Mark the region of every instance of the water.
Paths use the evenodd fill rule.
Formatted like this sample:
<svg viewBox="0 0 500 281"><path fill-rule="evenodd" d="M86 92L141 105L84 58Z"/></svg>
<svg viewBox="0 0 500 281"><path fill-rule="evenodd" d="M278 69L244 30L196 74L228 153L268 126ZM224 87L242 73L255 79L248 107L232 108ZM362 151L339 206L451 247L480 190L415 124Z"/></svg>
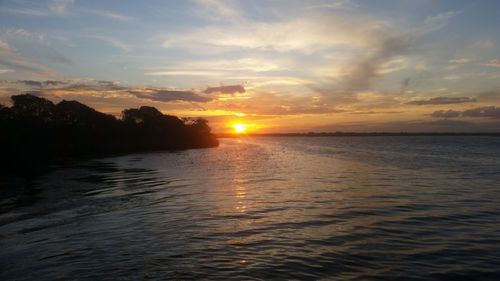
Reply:
<svg viewBox="0 0 500 281"><path fill-rule="evenodd" d="M43 177L33 179L3 178L0 207L0 280L115 280L170 279L257 280L261 279L414 280L500 280L500 137L268 137L263 138L223 139L219 148L142 154L88 161L71 167L59 167Z"/></svg>

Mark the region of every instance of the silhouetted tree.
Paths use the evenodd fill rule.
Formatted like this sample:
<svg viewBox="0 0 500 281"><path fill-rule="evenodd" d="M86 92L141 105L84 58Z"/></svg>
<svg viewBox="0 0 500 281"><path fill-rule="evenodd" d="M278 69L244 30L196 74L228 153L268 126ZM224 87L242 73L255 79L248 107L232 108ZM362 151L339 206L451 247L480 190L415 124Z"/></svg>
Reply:
<svg viewBox="0 0 500 281"><path fill-rule="evenodd" d="M182 120L175 116L165 115L153 107L143 106L137 109L127 109L123 111L121 119L117 119L113 116L99 112L77 101L62 101L56 105L48 100L30 94L12 96L13 107L0 106L0 129L1 133L0 146L6 150L9 161L2 161L2 170L24 169L35 166L44 166L58 159L70 159L80 157L88 157L122 153L164 149L181 149L218 146L218 141L211 132L207 121L203 119L190 119Z"/></svg>

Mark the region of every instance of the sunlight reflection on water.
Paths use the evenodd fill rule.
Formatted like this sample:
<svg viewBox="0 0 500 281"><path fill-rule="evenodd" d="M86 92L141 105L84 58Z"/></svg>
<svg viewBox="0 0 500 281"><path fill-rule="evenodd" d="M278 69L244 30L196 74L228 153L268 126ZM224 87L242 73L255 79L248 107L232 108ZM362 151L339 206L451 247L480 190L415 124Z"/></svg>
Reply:
<svg viewBox="0 0 500 281"><path fill-rule="evenodd" d="M494 278L500 276L497 262L500 258L500 191L496 185L500 180L499 138L438 138L327 138L320 138L261 138L223 139L219 148L192 150L175 153L148 153L90 161L74 167L62 167L43 177L30 182L2 179L3 184L18 187L0 202L1 279L29 280L36 276L38 280L71 279L98 280L107 279L304 279L337 278L350 280L367 279L398 279L409 276L415 279Z"/></svg>

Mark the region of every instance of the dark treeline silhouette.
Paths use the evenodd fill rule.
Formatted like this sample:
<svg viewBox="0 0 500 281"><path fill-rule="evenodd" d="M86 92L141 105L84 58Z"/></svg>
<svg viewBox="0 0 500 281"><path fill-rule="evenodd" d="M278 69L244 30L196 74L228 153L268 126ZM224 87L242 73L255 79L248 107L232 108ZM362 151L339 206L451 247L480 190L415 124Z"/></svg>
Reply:
<svg viewBox="0 0 500 281"><path fill-rule="evenodd" d="M127 109L123 111L121 119L97 111L77 101L65 101L55 104L48 100L30 94L11 96L13 105L9 107L0 105L0 144L3 152L0 172L23 171L42 168L55 161L136 152L159 150L175 150L192 148L213 147L218 146L218 141L211 131L207 121L203 119L179 118L175 116L165 115L153 107L143 106L137 109Z"/></svg>

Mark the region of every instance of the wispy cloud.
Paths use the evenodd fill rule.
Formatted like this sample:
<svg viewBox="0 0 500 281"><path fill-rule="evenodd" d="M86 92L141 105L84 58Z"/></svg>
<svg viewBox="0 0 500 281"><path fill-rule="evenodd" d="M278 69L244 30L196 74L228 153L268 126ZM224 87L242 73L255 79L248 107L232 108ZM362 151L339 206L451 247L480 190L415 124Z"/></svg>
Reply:
<svg viewBox="0 0 500 281"><path fill-rule="evenodd" d="M266 59L252 58L245 57L238 59L230 60L226 59L216 60L208 60L188 61L180 63L167 67L157 67L149 68L145 75L152 76L183 76L232 77L241 76L240 80L246 80L253 76L248 73L262 73L279 70L286 70L286 67L280 62L270 61Z"/></svg>
<svg viewBox="0 0 500 281"><path fill-rule="evenodd" d="M173 34L161 45L166 48L180 47L197 48L216 47L224 50L228 48L239 49L273 50L281 52L296 51L306 53L310 53L315 50L328 48L336 46L366 46L367 40L363 35L371 37L365 24L353 21L346 18L339 18L319 17L315 19L307 18L273 22L268 23L251 21L246 21L228 26L209 26L186 33Z"/></svg>
<svg viewBox="0 0 500 281"><path fill-rule="evenodd" d="M19 7L14 8L8 7L0 7L0 11L23 16L38 17L47 17L51 15L50 11L44 8L37 9L39 8Z"/></svg>
<svg viewBox="0 0 500 281"><path fill-rule="evenodd" d="M165 71L157 71L147 72L143 75L152 76L222 76L225 74L221 72L217 72L210 70L193 70L195 71L189 70L169 70Z"/></svg>
<svg viewBox="0 0 500 281"><path fill-rule="evenodd" d="M483 65L491 67L500 67L500 59L493 59L488 62L484 64Z"/></svg>
<svg viewBox="0 0 500 281"><path fill-rule="evenodd" d="M72 7L75 1L76 0L52 0L48 2L48 7L51 12L57 15L63 16L69 14L68 10Z"/></svg>
<svg viewBox="0 0 500 281"><path fill-rule="evenodd" d="M118 21L122 21L125 22L134 20L134 18L129 16L112 11L109 11L97 9L86 9L82 8L80 10L89 14L109 19Z"/></svg>
<svg viewBox="0 0 500 281"><path fill-rule="evenodd" d="M86 37L99 40L125 52L129 52L132 51L132 47L121 40L117 38L109 36L101 35L87 35L89 36L84 36Z"/></svg>
<svg viewBox="0 0 500 281"><path fill-rule="evenodd" d="M34 17L52 17L50 16L65 17L72 16L91 15L118 21L130 21L134 19L129 16L121 14L117 12L107 10L86 8L75 6L75 0L49 0L46 5L39 3L30 2L29 5L22 5L22 2L16 6L8 7L4 7L0 6L0 12L4 12L23 16Z"/></svg>
<svg viewBox="0 0 500 281"><path fill-rule="evenodd" d="M424 21L424 27L423 25L422 31L427 32L431 32L441 28L448 24L451 19L456 16L460 14L460 12L454 11L449 11L447 12L441 13L439 14L426 17Z"/></svg>
<svg viewBox="0 0 500 281"><path fill-rule="evenodd" d="M7 67L11 70L15 71L24 72L25 74L46 77L51 77L55 76L55 72L44 66L34 62L32 62L18 55L7 43L0 40L0 65Z"/></svg>
<svg viewBox="0 0 500 281"><path fill-rule="evenodd" d="M458 59L453 59L449 61L449 63L454 64L465 64L471 62L471 60L467 58L456 58Z"/></svg>
<svg viewBox="0 0 500 281"><path fill-rule="evenodd" d="M9 72L13 72L15 70L9 69L0 69L0 74L9 73Z"/></svg>
<svg viewBox="0 0 500 281"><path fill-rule="evenodd" d="M329 9L348 10L353 10L359 7L359 5L355 3L351 0L329 0L331 1L326 1L326 3L316 4L309 6L310 9Z"/></svg>
<svg viewBox="0 0 500 281"><path fill-rule="evenodd" d="M197 13L204 18L207 18L211 20L222 21L235 21L242 20L243 18L240 12L234 8L230 6L225 2L218 0L196 0L197 5L203 9Z"/></svg>
<svg viewBox="0 0 500 281"><path fill-rule="evenodd" d="M422 100L417 100L409 102L406 104L413 105L434 105L451 104L468 103L472 102L476 102L476 98L466 97L436 97L434 98Z"/></svg>

